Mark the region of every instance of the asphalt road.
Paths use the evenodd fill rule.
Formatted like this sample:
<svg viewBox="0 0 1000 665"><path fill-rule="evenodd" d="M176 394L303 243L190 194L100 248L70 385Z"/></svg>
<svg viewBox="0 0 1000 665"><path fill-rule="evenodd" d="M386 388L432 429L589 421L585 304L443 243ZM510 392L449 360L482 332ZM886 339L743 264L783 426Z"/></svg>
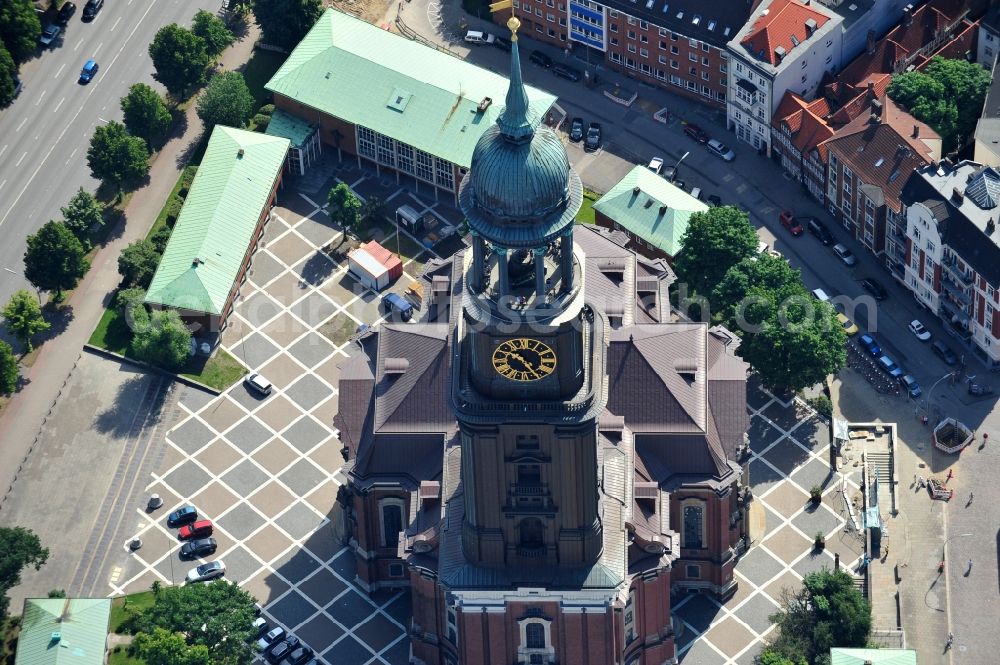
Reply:
<svg viewBox="0 0 1000 665"><path fill-rule="evenodd" d="M159 28L174 22L187 26L197 9L216 10L220 5L219 0L108 0L93 22L83 23L81 17L84 0L77 0L78 10L52 46L40 51L20 68L24 88L12 105L0 112L0 232L5 240L0 245L0 303L5 302L16 289L31 288L23 277L23 259L26 238L48 220L61 218L60 210L81 186L93 192L98 185L86 164L86 153L94 127L101 123L121 119L119 100L133 83L142 82L161 87L152 80L153 66L146 50ZM91 57L101 65L97 76L88 86L77 83L82 65Z"/></svg>

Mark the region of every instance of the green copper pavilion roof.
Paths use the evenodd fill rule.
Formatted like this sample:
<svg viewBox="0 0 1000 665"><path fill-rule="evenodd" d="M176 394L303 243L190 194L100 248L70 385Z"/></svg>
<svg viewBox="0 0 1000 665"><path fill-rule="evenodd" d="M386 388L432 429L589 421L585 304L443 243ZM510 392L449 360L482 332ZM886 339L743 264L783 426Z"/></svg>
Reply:
<svg viewBox="0 0 1000 665"><path fill-rule="evenodd" d="M213 314L221 314L238 275L258 222L284 164L289 144L288 139L222 126L216 126L146 296L145 302Z"/></svg>
<svg viewBox="0 0 1000 665"><path fill-rule="evenodd" d="M265 133L269 136L283 137L289 139L292 148L302 148L310 137L318 130L318 126L295 116L279 108L275 108L271 116Z"/></svg>
<svg viewBox="0 0 1000 665"><path fill-rule="evenodd" d="M329 8L298 45L265 87L271 92L285 96L319 111L368 128L463 167L469 167L474 147L482 133L495 124L508 88L508 80L502 76ZM532 115L541 118L555 101L555 96L530 86L524 86ZM484 112L478 113L477 108L487 96L493 101Z"/></svg>
<svg viewBox="0 0 1000 665"><path fill-rule="evenodd" d="M103 665L111 608L111 599L86 599L46 598L42 599L27 599L25 603L21 629L15 661L17 665Z"/></svg>
<svg viewBox="0 0 1000 665"><path fill-rule="evenodd" d="M629 232L663 251L671 257L676 256L681 248L680 242L693 213L707 210L708 206L642 166L636 166L627 174L608 192L593 205L593 209L603 214Z"/></svg>
<svg viewBox="0 0 1000 665"><path fill-rule="evenodd" d="M876 649L854 648L831 648L831 665L864 665L868 662L872 665L917 665L916 652L912 650L883 648Z"/></svg>

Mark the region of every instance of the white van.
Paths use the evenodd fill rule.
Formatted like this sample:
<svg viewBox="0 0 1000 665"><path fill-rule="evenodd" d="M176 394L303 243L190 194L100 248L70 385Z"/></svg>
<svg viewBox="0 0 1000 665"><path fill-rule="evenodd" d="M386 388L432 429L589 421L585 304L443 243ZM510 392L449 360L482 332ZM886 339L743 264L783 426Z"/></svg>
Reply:
<svg viewBox="0 0 1000 665"><path fill-rule="evenodd" d="M463 40L468 43L483 45L493 45L496 36L482 31L477 31L469 30Z"/></svg>
<svg viewBox="0 0 1000 665"><path fill-rule="evenodd" d="M692 187L690 194L693 197L698 200L702 200L702 192L701 188L697 187Z"/></svg>
<svg viewBox="0 0 1000 665"><path fill-rule="evenodd" d="M812 295L818 300L822 302L829 302L830 298L823 289L819 288L812 290Z"/></svg>
<svg viewBox="0 0 1000 665"><path fill-rule="evenodd" d="M414 208L408 205L403 205L396 209L396 221L399 226L403 227L410 232L415 234L423 231L423 220Z"/></svg>

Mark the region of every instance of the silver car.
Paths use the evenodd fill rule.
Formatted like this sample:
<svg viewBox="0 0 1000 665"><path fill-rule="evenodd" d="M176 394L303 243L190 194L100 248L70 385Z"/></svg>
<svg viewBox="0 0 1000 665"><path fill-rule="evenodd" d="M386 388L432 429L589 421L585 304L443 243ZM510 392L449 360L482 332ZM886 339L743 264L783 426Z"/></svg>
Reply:
<svg viewBox="0 0 1000 665"><path fill-rule="evenodd" d="M844 245L839 243L833 246L834 253L848 266L854 266L856 263L856 259L852 252Z"/></svg>
<svg viewBox="0 0 1000 665"><path fill-rule="evenodd" d="M221 560L217 560L200 565L189 572L186 577L186 582L191 583L207 581L221 577L225 574L226 570L225 563Z"/></svg>

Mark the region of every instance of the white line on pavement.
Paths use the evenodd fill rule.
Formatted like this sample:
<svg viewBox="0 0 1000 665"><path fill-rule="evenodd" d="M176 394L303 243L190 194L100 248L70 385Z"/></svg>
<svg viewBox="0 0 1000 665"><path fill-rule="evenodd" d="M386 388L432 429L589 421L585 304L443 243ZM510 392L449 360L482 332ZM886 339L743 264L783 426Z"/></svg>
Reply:
<svg viewBox="0 0 1000 665"><path fill-rule="evenodd" d="M75 45L73 49L74 51L78 51L83 43L83 38L81 38L79 42Z"/></svg>
<svg viewBox="0 0 1000 665"><path fill-rule="evenodd" d="M112 27L111 29L112 33L117 27L121 21L123 17L119 17L115 22Z"/></svg>
<svg viewBox="0 0 1000 665"><path fill-rule="evenodd" d="M72 153L70 154L69 158L72 159L75 155L77 153L78 149L74 149Z"/></svg>
<svg viewBox="0 0 1000 665"><path fill-rule="evenodd" d="M38 106L44 97L47 91L42 91L42 92L39 96L38 100L36 101L35 106Z"/></svg>
<svg viewBox="0 0 1000 665"><path fill-rule="evenodd" d="M103 46L103 42L102 41L94 51L92 56L96 59L97 54Z"/></svg>
<svg viewBox="0 0 1000 665"><path fill-rule="evenodd" d="M55 108L53 112L58 112L61 106L65 100L65 97L62 97L59 102Z"/></svg>
<svg viewBox="0 0 1000 665"><path fill-rule="evenodd" d="M107 123L108 121L100 117L98 117L98 120L103 123Z"/></svg>
<svg viewBox="0 0 1000 665"><path fill-rule="evenodd" d="M5 153L8 147L8 145L4 145L2 149L0 149L0 158Z"/></svg>
<svg viewBox="0 0 1000 665"><path fill-rule="evenodd" d="M8 179L4 179L3 182L0 182L0 188L1 190L6 183Z"/></svg>
<svg viewBox="0 0 1000 665"><path fill-rule="evenodd" d="M27 121L27 118L23 118L21 123L17 126L16 132L20 132L24 125Z"/></svg>
<svg viewBox="0 0 1000 665"><path fill-rule="evenodd" d="M59 68L57 72L54 76L54 79L58 79L66 65L66 63L63 63Z"/></svg>
<svg viewBox="0 0 1000 665"><path fill-rule="evenodd" d="M26 151L17 161L15 165L15 167L19 167L25 157L26 157L27 153Z"/></svg>

